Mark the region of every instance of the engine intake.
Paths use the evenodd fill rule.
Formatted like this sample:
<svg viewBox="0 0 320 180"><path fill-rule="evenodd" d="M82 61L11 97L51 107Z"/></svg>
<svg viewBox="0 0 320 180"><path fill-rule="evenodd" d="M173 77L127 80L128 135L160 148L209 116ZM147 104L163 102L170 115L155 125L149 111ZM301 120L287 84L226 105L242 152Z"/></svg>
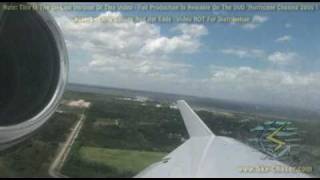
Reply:
<svg viewBox="0 0 320 180"><path fill-rule="evenodd" d="M56 23L49 13L45 11L25 10L26 11L16 10L5 10L0 8L0 80L1 84L0 93L0 148L22 138L31 133L45 123L54 112L63 94L67 79L68 60L67 53L63 37ZM20 6L16 3L10 3L11 6ZM9 5L0 2L1 6Z"/></svg>

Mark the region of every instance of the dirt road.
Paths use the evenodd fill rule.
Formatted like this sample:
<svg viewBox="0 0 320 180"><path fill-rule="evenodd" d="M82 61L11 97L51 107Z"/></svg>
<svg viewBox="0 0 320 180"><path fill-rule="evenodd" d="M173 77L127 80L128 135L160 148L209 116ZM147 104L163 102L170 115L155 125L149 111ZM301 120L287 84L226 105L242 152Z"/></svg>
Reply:
<svg viewBox="0 0 320 180"><path fill-rule="evenodd" d="M67 158L72 146L80 131L82 127L84 121L86 117L83 113L80 117L79 121L77 122L69 136L66 141L62 146L62 147L55 158L49 169L49 174L51 177L58 178L67 178L67 176L62 175L60 172L61 169L66 159Z"/></svg>

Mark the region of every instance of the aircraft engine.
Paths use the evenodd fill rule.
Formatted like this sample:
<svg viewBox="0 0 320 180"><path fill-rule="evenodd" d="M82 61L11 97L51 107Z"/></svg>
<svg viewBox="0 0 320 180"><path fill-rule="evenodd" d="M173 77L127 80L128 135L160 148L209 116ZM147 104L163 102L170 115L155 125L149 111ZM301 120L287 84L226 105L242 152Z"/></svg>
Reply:
<svg viewBox="0 0 320 180"><path fill-rule="evenodd" d="M44 124L54 112L63 94L67 79L68 63L68 58L65 43L59 28L55 21L47 11L31 9L27 10L22 10L16 7L30 5L25 3L0 3L0 105L0 148L2 149L18 142L22 140Z"/></svg>

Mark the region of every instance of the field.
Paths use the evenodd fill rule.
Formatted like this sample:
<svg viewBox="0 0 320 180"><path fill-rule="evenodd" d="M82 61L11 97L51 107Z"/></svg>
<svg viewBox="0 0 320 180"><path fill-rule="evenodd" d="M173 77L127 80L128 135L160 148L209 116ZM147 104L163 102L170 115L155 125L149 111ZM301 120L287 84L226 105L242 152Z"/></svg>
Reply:
<svg viewBox="0 0 320 180"><path fill-rule="evenodd" d="M129 150L111 149L105 148L85 147L81 147L79 151L80 160L83 164L87 164L94 163L101 166L108 167L120 174L127 174L131 176L136 174L141 171L149 165L160 160L166 155L163 153L155 152L141 151ZM77 172L74 177L82 177ZM95 173L95 169L93 172L85 172L88 173ZM104 172L108 174L108 171ZM96 177L95 175L90 177ZM88 170L93 170L92 168Z"/></svg>
<svg viewBox="0 0 320 180"><path fill-rule="evenodd" d="M165 153L157 152L140 151L103 148L91 147L83 146L79 146L79 144L75 144L72 150L72 153L63 168L62 173L70 177L81 178L87 177L94 178L99 178L106 177L110 178L127 177L127 178L135 176L137 174L149 165L156 162L161 160L166 154Z"/></svg>
<svg viewBox="0 0 320 180"><path fill-rule="evenodd" d="M109 166L113 167L120 171L128 171L134 173L134 174L139 172L145 168L152 163L159 161L167 154L156 152L139 151L131 150L124 150L112 149L102 148L86 147L82 147L80 150L80 154L82 158L86 161L93 161Z"/></svg>

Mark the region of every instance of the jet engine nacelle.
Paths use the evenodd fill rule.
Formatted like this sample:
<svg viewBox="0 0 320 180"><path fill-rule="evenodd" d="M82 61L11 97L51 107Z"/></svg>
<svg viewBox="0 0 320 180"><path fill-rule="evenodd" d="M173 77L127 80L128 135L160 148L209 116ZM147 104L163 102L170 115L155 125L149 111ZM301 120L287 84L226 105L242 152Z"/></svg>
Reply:
<svg viewBox="0 0 320 180"><path fill-rule="evenodd" d="M54 112L63 94L67 79L68 59L65 43L59 28L54 20L49 13L45 11L11 9L7 7L20 6L16 3L0 3L0 101L0 150L20 141L40 127L45 123Z"/></svg>

